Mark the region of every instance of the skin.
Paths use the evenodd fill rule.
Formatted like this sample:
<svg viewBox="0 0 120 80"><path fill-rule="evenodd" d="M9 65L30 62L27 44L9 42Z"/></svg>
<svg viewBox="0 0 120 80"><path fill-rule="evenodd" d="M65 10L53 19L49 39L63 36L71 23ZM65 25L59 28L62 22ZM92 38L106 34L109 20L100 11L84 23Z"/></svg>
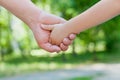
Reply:
<svg viewBox="0 0 120 80"><path fill-rule="evenodd" d="M63 51L67 50L69 45L70 45L72 41L75 37L75 34L70 34L68 37L64 38L64 39L59 46L55 45L52 45L49 41L50 34L51 32L47 30L45 30L41 28L41 24L56 24L63 23L67 22L63 19L54 15L47 13L42 10L38 8L29 0L0 0L0 5L7 9L8 10L23 21L27 24L32 31L39 46L47 51L52 52L58 52L62 50Z"/></svg>
<svg viewBox="0 0 120 80"><path fill-rule="evenodd" d="M100 1L90 8L76 17L73 18L65 23L61 24L49 25L42 25L42 28L46 30L52 30L52 32L50 38L51 43L54 44L59 45L65 37L72 33L78 34L79 33L87 29L100 24L118 15L120 15L120 0L102 0ZM59 38L58 36L59 34Z"/></svg>

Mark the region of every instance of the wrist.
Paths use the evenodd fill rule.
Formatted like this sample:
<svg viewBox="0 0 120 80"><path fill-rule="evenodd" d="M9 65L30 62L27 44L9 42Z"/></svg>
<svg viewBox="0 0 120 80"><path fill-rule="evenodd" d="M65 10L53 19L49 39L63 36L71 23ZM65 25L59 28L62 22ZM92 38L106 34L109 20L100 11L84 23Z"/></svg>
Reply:
<svg viewBox="0 0 120 80"><path fill-rule="evenodd" d="M43 11L39 9L33 9L29 12L32 12L27 15L27 13L23 20L29 27L34 27L34 24L36 24L40 23L40 18L42 15L42 13Z"/></svg>
<svg viewBox="0 0 120 80"><path fill-rule="evenodd" d="M65 31L66 31L70 34L80 34L78 33L80 32L78 28L76 31L76 26L72 26L74 25L72 24L68 21L64 24L63 28L64 26Z"/></svg>
<svg viewBox="0 0 120 80"><path fill-rule="evenodd" d="M18 17L23 21L30 27L34 24L38 23L39 22L40 24L39 20L41 16L41 14L43 11L37 7L30 1L29 2L28 7L27 7L22 11L25 11L23 15L20 14L22 13L18 13Z"/></svg>
<svg viewBox="0 0 120 80"><path fill-rule="evenodd" d="M70 26L67 26L66 23L63 23L63 25L62 23L60 27L59 25L60 31L62 31L64 33L70 35L68 34L74 33L72 29L71 30Z"/></svg>

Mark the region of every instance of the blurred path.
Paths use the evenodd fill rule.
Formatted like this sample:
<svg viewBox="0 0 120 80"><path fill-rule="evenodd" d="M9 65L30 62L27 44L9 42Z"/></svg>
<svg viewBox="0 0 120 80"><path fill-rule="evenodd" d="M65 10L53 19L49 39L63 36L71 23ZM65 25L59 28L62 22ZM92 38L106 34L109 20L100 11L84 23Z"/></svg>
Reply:
<svg viewBox="0 0 120 80"><path fill-rule="evenodd" d="M120 64L110 64L106 65L103 65L103 67L104 73L103 71L104 75L100 76L95 78L94 80L120 80Z"/></svg>
<svg viewBox="0 0 120 80"><path fill-rule="evenodd" d="M12 77L5 78L1 78L0 80L69 80L69 78L79 77L82 76L80 77L85 76L93 76L94 78L94 80L120 80L120 64L93 64L95 65L80 66L79 66L75 69L63 70L65 69L52 71L47 72L43 72L33 73L21 75Z"/></svg>

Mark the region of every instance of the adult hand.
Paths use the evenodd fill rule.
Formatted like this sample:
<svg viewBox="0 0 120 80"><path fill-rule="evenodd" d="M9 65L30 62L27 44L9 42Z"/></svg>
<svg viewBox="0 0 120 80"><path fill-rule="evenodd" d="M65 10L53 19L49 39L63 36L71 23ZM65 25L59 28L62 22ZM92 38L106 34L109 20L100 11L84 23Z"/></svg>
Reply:
<svg viewBox="0 0 120 80"><path fill-rule="evenodd" d="M75 38L75 34L71 34L68 38L65 38L61 44L60 45L60 46L53 45L50 43L49 42L50 33L52 33L50 31L46 31L41 28L41 24L55 24L67 22L65 20L61 18L51 14L49 14L45 12L41 12L40 16L37 17L39 17L37 21L37 22L34 23L34 22L30 25L36 40L39 46L44 49L50 52L58 52L62 50L63 51L67 50L69 45L71 44L73 39Z"/></svg>
<svg viewBox="0 0 120 80"><path fill-rule="evenodd" d="M39 46L44 49L50 52L59 52L61 50L67 50L69 44L71 43L75 36L74 34L69 36L69 37L63 40L63 44L62 42L60 46L61 47L57 46L50 44L48 40L49 40L50 32L48 31L46 31L41 28L41 24L56 24L65 22L66 21L61 18L55 16L51 14L48 14L44 12L37 7L29 0L0 0L0 5L2 6L8 10L23 21L30 27L33 32L34 35L36 39Z"/></svg>

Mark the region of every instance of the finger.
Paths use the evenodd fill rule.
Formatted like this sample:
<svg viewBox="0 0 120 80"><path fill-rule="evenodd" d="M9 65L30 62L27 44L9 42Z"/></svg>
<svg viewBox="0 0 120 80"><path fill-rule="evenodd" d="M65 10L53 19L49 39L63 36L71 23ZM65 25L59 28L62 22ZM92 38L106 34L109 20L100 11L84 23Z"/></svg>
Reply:
<svg viewBox="0 0 120 80"><path fill-rule="evenodd" d="M49 24L54 24L65 23L66 21L66 20L62 18L52 14L47 13L43 13L43 15L45 15L42 19L42 23ZM47 16L47 17L46 18L46 16Z"/></svg>
<svg viewBox="0 0 120 80"><path fill-rule="evenodd" d="M55 45L49 44L51 43L48 43L41 45L42 48L49 52L60 52L61 50L61 48Z"/></svg>
<svg viewBox="0 0 120 80"><path fill-rule="evenodd" d="M50 37L49 39L49 43L53 45L56 45L54 40Z"/></svg>
<svg viewBox="0 0 120 80"><path fill-rule="evenodd" d="M52 43L51 38L49 38L49 43Z"/></svg>
<svg viewBox="0 0 120 80"><path fill-rule="evenodd" d="M45 30L53 30L54 29L54 25L47 25L41 24L41 27Z"/></svg>
<svg viewBox="0 0 120 80"><path fill-rule="evenodd" d="M68 48L68 46L66 46L62 43L61 42L60 47L62 50L62 51L66 51Z"/></svg>
<svg viewBox="0 0 120 80"><path fill-rule="evenodd" d="M61 50L61 48L56 45L52 45L51 47L55 53L56 51L58 54Z"/></svg>
<svg viewBox="0 0 120 80"><path fill-rule="evenodd" d="M72 42L73 41L68 38L64 38L63 43L63 44L67 46L71 44Z"/></svg>
<svg viewBox="0 0 120 80"><path fill-rule="evenodd" d="M50 16L52 17L52 19L53 19L53 16L54 16L54 23L51 24L55 24L56 21L56 24L59 24L59 23L65 23L67 20L64 19L55 15ZM50 20L53 21L53 20Z"/></svg>
<svg viewBox="0 0 120 80"><path fill-rule="evenodd" d="M70 34L69 37L70 40L74 40L76 38L76 34Z"/></svg>

